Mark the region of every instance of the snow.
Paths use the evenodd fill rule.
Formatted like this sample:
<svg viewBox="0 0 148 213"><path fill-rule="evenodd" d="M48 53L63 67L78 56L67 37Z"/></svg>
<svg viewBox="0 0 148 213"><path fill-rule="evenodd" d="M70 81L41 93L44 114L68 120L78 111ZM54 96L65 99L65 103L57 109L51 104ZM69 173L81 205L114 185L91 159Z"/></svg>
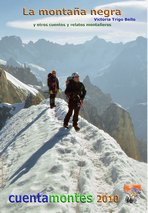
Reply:
<svg viewBox="0 0 148 213"><path fill-rule="evenodd" d="M136 105L147 106L147 102L142 102L144 103L139 103Z"/></svg>
<svg viewBox="0 0 148 213"><path fill-rule="evenodd" d="M58 75L58 77L60 84L60 89L64 91L66 88L66 82L67 78L71 75L62 75L64 76Z"/></svg>
<svg viewBox="0 0 148 213"><path fill-rule="evenodd" d="M126 111L128 110L126 109L118 103L116 102L113 103L115 104L120 108Z"/></svg>
<svg viewBox="0 0 148 213"><path fill-rule="evenodd" d="M43 68L35 64L29 63L28 65L39 70L43 72L45 72L47 71Z"/></svg>
<svg viewBox="0 0 148 213"><path fill-rule="evenodd" d="M16 60L16 62L18 65L19 66L24 68L24 64L23 64Z"/></svg>
<svg viewBox="0 0 148 213"><path fill-rule="evenodd" d="M0 64L5 65L6 65L7 62L5 61L6 60L0 59Z"/></svg>
<svg viewBox="0 0 148 213"><path fill-rule="evenodd" d="M24 213L88 213L107 213L112 212L119 213L133 212L146 213L146 183L147 179L146 174L146 163L139 162L128 157L113 138L103 131L92 125L84 119L80 117L79 124L81 128L80 132L76 133L74 129L65 130L62 126L67 109L67 105L65 101L58 99L56 101L57 108L53 109L49 109L49 100L43 101L40 105L21 110L9 120L7 124L0 133L0 151L4 164L4 186L1 190L0 195L0 213L11 213L15 212ZM73 194L77 192L80 194L92 194L94 198L93 203L16 203L10 203L7 197L11 194L35 194L40 193L49 195L54 193L61 194ZM125 203L125 194L123 190L124 183L138 183L142 184L142 191L141 196L136 204L129 204ZM113 203L97 203L97 194L106 194L110 195L117 194L120 198L119 204Z"/></svg>
<svg viewBox="0 0 148 213"><path fill-rule="evenodd" d="M43 69L45 68L38 66L40 65L30 63L26 63L30 68L32 73L35 75L38 80L43 82L45 84L46 81L47 83L47 73L46 69Z"/></svg>
<svg viewBox="0 0 148 213"><path fill-rule="evenodd" d="M8 80L9 81L18 88L23 90L24 91L28 94L29 92L34 95L35 95L39 92L37 90L32 87L29 86L23 83L17 79L7 72L5 70L6 76L6 77Z"/></svg>
<svg viewBox="0 0 148 213"><path fill-rule="evenodd" d="M109 68L111 64L108 64L100 68L98 72L104 71Z"/></svg>
<svg viewBox="0 0 148 213"><path fill-rule="evenodd" d="M4 107L12 109L10 111L11 116L12 115L14 115L22 109L24 108L25 104L25 102L20 103L12 104L8 103L4 103L0 104L0 109Z"/></svg>

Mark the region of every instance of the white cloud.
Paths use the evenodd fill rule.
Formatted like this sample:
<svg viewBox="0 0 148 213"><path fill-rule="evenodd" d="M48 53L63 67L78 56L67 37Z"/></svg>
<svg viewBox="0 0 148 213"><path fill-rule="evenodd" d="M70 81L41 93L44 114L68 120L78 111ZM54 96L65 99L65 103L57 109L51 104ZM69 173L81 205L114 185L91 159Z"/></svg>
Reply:
<svg viewBox="0 0 148 213"><path fill-rule="evenodd" d="M133 17L133 18L135 17L138 21L142 21L146 22L147 20L147 5L148 5L147 1L143 1L143 0L141 1L130 1L116 2L109 4L98 6L97 5L96 9L108 9L106 8L115 9L121 9L122 11L122 16L125 17Z"/></svg>
<svg viewBox="0 0 148 213"><path fill-rule="evenodd" d="M134 8L132 7L140 9L141 8L145 9L147 6L147 1L143 0L138 0L136 1L130 1L116 2L112 3L99 6L95 7L98 8L111 8L120 7L124 8L122 7L127 8Z"/></svg>
<svg viewBox="0 0 148 213"><path fill-rule="evenodd" d="M146 36L146 13L147 1L126 1L124 2L117 2L109 4L98 6L94 9L121 9L123 18L127 17L128 18L136 18L136 22L112 22L112 27L48 27L34 27L34 24L45 24L43 23L51 24L55 24L60 23L64 24L77 23L101 23L99 22L94 22L94 17L102 17L100 16L92 16L89 14L85 16L59 16L49 17L49 16L45 18L26 21L15 21L7 22L7 26L16 28L21 29L25 29L38 31L42 31L52 32L50 39L53 35L53 38L59 38L59 32L63 32L65 36L62 39L62 41L69 42L70 39L71 42L78 43L82 39L86 38L86 40L92 36L97 35L107 40L115 41L123 41L123 42L134 39L138 36ZM110 22L100 22L105 24Z"/></svg>

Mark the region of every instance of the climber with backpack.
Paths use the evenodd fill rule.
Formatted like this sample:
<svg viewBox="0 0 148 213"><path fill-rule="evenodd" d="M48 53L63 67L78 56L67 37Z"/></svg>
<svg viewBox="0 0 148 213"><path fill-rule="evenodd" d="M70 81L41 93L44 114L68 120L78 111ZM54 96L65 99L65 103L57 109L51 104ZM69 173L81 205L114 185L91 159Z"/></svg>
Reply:
<svg viewBox="0 0 148 213"><path fill-rule="evenodd" d="M78 117L80 109L83 104L83 101L85 97L86 93L85 87L82 82L79 81L79 77L78 73L73 73L71 77L71 80L70 78L68 79L66 84L67 84L66 88L65 93L68 99L68 108L69 108L68 112L65 117L63 126L66 128L68 128L68 124L71 116L74 110L73 121L73 126L77 132L78 131L80 130L80 129L78 125Z"/></svg>
<svg viewBox="0 0 148 213"><path fill-rule="evenodd" d="M48 74L48 78L47 83L49 88L50 100L50 108L56 107L55 102L55 98L59 90L59 82L57 77L56 76L56 72L54 69L52 72Z"/></svg>

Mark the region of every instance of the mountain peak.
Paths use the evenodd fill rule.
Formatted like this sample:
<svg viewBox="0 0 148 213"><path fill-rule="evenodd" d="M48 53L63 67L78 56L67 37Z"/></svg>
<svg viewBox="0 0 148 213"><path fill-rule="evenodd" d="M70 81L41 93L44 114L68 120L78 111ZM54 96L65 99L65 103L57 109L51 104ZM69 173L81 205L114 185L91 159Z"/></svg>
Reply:
<svg viewBox="0 0 148 213"><path fill-rule="evenodd" d="M146 41L148 39L142 36L139 36L135 39L138 40L142 40Z"/></svg>
<svg viewBox="0 0 148 213"><path fill-rule="evenodd" d="M22 41L20 37L16 36L4 36L6 37L2 37L1 41L7 44L10 44L8 43L13 44L15 45L15 43L18 47L18 45L22 45Z"/></svg>
<svg viewBox="0 0 148 213"><path fill-rule="evenodd" d="M43 45L54 44L54 43L45 39L41 39L37 40L34 44L36 44Z"/></svg>
<svg viewBox="0 0 148 213"><path fill-rule="evenodd" d="M98 41L99 40L98 36L95 36L91 39L94 41Z"/></svg>
<svg viewBox="0 0 148 213"><path fill-rule="evenodd" d="M97 37L99 36L95 36L90 40L86 41L85 44L96 44L96 43L100 45L106 43L107 43L104 39Z"/></svg>
<svg viewBox="0 0 148 213"><path fill-rule="evenodd" d="M84 80L83 79L84 84L91 84L90 77L87 75Z"/></svg>

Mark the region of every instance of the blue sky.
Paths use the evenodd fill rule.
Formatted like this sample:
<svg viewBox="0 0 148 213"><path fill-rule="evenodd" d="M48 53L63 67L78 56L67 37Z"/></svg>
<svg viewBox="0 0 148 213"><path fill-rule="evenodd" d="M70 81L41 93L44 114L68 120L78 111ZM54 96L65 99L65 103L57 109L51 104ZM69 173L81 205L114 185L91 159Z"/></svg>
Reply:
<svg viewBox="0 0 148 213"><path fill-rule="evenodd" d="M97 0L6 0L4 1L0 0L0 27L1 25L0 37L12 35L20 36L24 42L28 42L30 40L37 41L40 37L54 42L63 43L81 43L92 38L92 37L96 35L107 40L115 42L126 42L130 40L134 40L138 36L146 36L146 1L142 0L133 1L127 0L122 1L106 0L105 1L101 0L95 1ZM22 12L23 8L31 9L31 8L37 11L42 8L47 9L60 9L62 8L73 9L78 6L79 8L89 10L96 7L104 9L109 8L116 9L121 8L123 11L123 17L134 17L137 19L136 23L113 23L113 26L109 29L105 28L97 29L87 29L83 30L73 29L66 30L58 28L52 30L48 29L39 28L35 30L30 26L38 21L44 23L44 22L53 23L59 22L59 17L41 16L43 17L37 15L33 16L23 16ZM69 22L71 23L80 21L88 22L88 21L92 23L93 17L85 17L85 21L80 17L70 17L66 16L63 20L61 18L61 21L66 23Z"/></svg>

